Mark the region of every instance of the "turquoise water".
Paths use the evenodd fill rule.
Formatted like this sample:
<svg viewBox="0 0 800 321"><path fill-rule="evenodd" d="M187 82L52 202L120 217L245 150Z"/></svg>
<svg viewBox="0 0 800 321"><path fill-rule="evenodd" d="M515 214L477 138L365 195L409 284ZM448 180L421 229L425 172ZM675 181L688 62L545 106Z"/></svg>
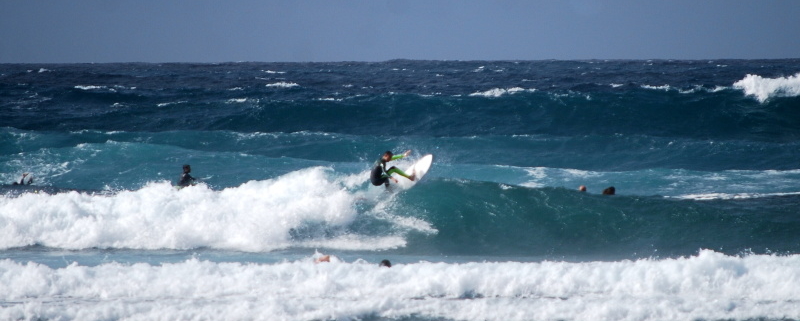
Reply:
<svg viewBox="0 0 800 321"><path fill-rule="evenodd" d="M0 286L12 290L0 297L0 319L118 319L453 320L608 319L620 320L800 318L798 283L800 172L797 165L800 130L800 61L794 60L677 61L399 61L375 63L85 64L0 66L0 181L10 184L27 171L35 177L32 186L0 186ZM402 168L426 153L436 155L431 172L411 190L390 194L367 183L370 167L384 150L409 150L413 155L396 163ZM200 185L175 190L182 164L190 164ZM377 268L381 259L392 259L392 269ZM323 255L333 255L331 264L312 262ZM618 195L599 195L607 186L615 186Z"/></svg>

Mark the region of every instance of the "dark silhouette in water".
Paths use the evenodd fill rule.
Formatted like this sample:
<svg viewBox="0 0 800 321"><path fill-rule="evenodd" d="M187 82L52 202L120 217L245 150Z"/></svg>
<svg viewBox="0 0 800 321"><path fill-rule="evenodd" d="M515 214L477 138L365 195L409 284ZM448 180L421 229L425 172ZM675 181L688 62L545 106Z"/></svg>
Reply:
<svg viewBox="0 0 800 321"><path fill-rule="evenodd" d="M375 186L385 185L388 189L390 179L396 183L399 181L391 176L394 173L407 178L412 181L416 180L414 172L410 175L398 168L394 166L386 170L386 163L388 162L406 157L412 152L409 150L400 155L395 155L390 151L386 151L382 156L375 164L371 172L370 179L371 183Z"/></svg>
<svg viewBox="0 0 800 321"><path fill-rule="evenodd" d="M190 175L191 169L190 165L186 164L187 165L183 165L183 173L177 185L178 186L182 187L186 187L191 185L195 185L196 179Z"/></svg>
<svg viewBox="0 0 800 321"><path fill-rule="evenodd" d="M33 175L29 175L31 176L28 178L27 184L25 182L25 178L30 174L26 173L24 173L23 172L22 177L19 182L13 182L12 185L27 185L31 185L33 182Z"/></svg>

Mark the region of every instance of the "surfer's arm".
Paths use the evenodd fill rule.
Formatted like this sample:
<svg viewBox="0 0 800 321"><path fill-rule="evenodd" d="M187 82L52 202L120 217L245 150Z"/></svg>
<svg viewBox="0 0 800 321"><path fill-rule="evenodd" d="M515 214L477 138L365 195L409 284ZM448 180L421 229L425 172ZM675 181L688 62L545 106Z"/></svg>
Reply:
<svg viewBox="0 0 800 321"><path fill-rule="evenodd" d="M406 157L411 154L411 150L407 150L402 154L398 155L394 155L391 160L395 160L400 159Z"/></svg>

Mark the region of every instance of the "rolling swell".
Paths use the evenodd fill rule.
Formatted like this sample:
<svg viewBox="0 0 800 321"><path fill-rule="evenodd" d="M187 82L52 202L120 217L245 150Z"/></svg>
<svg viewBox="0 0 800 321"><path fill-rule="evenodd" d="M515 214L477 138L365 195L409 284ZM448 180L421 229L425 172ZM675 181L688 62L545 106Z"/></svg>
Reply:
<svg viewBox="0 0 800 321"><path fill-rule="evenodd" d="M427 97L416 94L381 94L374 96L349 98L339 101L265 99L266 93L252 93L240 103L230 103L228 99L204 101L195 97L192 102L180 102L160 107L154 102L134 94L115 92L88 93L73 88L59 105L39 108L44 111L61 117L30 117L25 113L9 118L0 125L27 129L159 131L168 128L175 130L221 130L243 132L283 132L312 131L363 135L367 134L445 136L496 135L638 135L700 139L740 139L764 141L794 141L800 134L800 100L796 98L779 98L764 105L744 97L737 91L683 93L646 89L636 89L617 92L547 92L543 91L509 94L498 97L453 97L439 96ZM214 96L225 97L224 91Z"/></svg>
<svg viewBox="0 0 800 321"><path fill-rule="evenodd" d="M332 166L342 173L355 173L367 170L376 157L376 151L388 149L412 149L420 153L434 153L437 159L434 174L438 176L534 187L576 187L581 184L612 184L624 189L626 194L674 196L714 193L792 193L799 178L794 169L794 161L800 157L798 143L778 143L743 141L711 141L640 136L608 136L492 135L473 137L441 137L354 135L318 132L272 133L242 133L226 131L187 131L137 132L84 130L72 132L44 131L34 132L0 127L0 161L9 169L0 175L0 181L9 184L23 171L34 171L38 177L37 184L80 189L138 189L148 182L161 179L174 180L176 163L190 162L198 166L200 177L214 175L205 181L217 189L237 186L246 181L266 179L311 166Z"/></svg>
<svg viewBox="0 0 800 321"><path fill-rule="evenodd" d="M431 253L496 253L553 256L633 253L644 256L694 253L699 247L725 251L790 251L797 246L772 236L786 233L772 220L791 211L794 196L702 201L661 198L697 195L796 195L800 126L797 60L755 61L605 61L461 62L400 60L377 63L290 63L41 65L0 65L0 140L0 177L7 184L26 171L34 172L40 184L66 189L148 191L149 183L175 180L182 163L191 163L212 193L253 181L264 181L317 166L332 169L334 179L358 181L380 151L412 149L417 153L434 153L438 159L428 185L406 192L391 214L422 219L439 233L432 235L410 232L410 245L398 250ZM334 233L377 236L393 226L358 221L352 226L337 225ZM623 193L612 198L572 192L578 184L617 185ZM294 229L298 238L317 229ZM790 218L787 227L797 227Z"/></svg>
<svg viewBox="0 0 800 321"><path fill-rule="evenodd" d="M800 225L795 213L798 196L775 197L740 200L693 201L666 199L659 197L587 194L560 188L539 188L535 189L491 183L445 179L429 182L424 186L408 191L402 209L429 222L439 230L437 234L409 238L409 249L423 250L426 254L465 255L532 256L550 258L587 257L605 259L687 256L696 254L699 249L709 249L733 255L745 253L796 252L800 244L793 235Z"/></svg>
<svg viewBox="0 0 800 321"><path fill-rule="evenodd" d="M1 103L14 112L0 120L0 125L30 130L114 130L137 131L190 130L222 130L240 132L286 132L309 131L363 135L367 134L441 136L505 135L638 135L700 139L726 139L792 142L800 135L798 97L777 95L769 99L754 99L733 85L750 73L770 77L779 76L780 64L773 62L765 67L757 61L731 62L735 67L699 62L519 62L423 62L391 61L382 63L274 64L232 64L210 65L168 64L48 65L39 72L25 71L26 65L4 66L5 74L0 79L0 89L9 94ZM49 117L35 117L39 113L47 113Z"/></svg>

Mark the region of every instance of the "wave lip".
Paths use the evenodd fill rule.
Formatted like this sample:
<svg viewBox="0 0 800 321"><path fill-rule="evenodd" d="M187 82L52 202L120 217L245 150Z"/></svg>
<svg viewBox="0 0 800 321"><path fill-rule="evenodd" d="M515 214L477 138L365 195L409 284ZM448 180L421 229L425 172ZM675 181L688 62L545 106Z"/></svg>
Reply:
<svg viewBox="0 0 800 321"><path fill-rule="evenodd" d="M121 192L114 195L92 195L75 192L52 194L27 194L14 198L0 198L0 246L0 250L37 244L49 247L71 249L102 248L169 249L211 248L258 252L290 247L298 243L292 239L292 231L304 228L313 231L345 227L356 218L355 203L357 196L344 190L338 182L327 178L327 169L316 167L290 173L276 179L248 182L238 186L214 192L203 184L178 190L166 182L151 183L139 190ZM386 239L383 246L401 246L398 240ZM338 242L348 245L347 239Z"/></svg>
<svg viewBox="0 0 800 321"><path fill-rule="evenodd" d="M249 252L267 252L291 248L319 248L356 251L378 251L407 247L407 233L435 234L436 230L425 220L392 213L395 198L385 196L382 188L364 189L366 172L338 175L331 168L318 166L297 170L272 179L251 181L217 191L204 184L177 189L167 182L151 182L139 190L126 190L115 193L86 193L68 190L53 190L54 193L19 193L13 197L0 197L0 250L36 245L53 248L76 250L95 248L105 249L178 250L205 248Z"/></svg>
<svg viewBox="0 0 800 321"><path fill-rule="evenodd" d="M754 96L759 102L763 103L769 99L775 97L795 97L800 96L800 72L792 76L775 78L765 78L759 75L749 74L744 78L734 83L733 87L744 91L745 95Z"/></svg>

